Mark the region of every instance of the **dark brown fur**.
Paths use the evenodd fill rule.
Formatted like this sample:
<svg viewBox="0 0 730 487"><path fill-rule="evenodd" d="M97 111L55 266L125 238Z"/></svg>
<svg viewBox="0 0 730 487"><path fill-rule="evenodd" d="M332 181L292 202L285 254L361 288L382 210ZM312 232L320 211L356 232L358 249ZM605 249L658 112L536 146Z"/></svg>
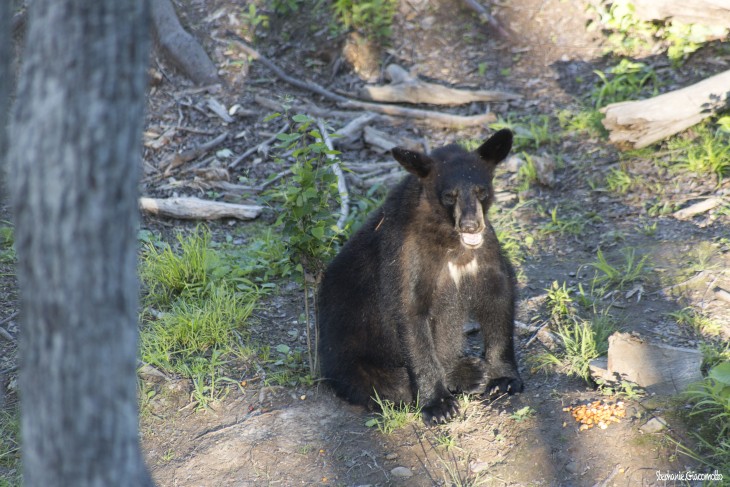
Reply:
<svg viewBox="0 0 730 487"><path fill-rule="evenodd" d="M458 413L455 392L481 393L496 388L508 392L520 392L523 387L517 368L513 344L514 318L514 275L511 265L503 254L486 214L493 198L492 182L494 167L510 152L512 133L502 129L473 153L453 144L439 149L429 156L396 148L392 154L411 174L392 190L384 203L342 249L326 271L319 292L319 346L322 374L339 396L353 403L372 406L373 393L397 403L411 403L418 397L426 421L443 422ZM485 354L483 358L464 356L462 326L471 319L479 322L483 333Z"/></svg>

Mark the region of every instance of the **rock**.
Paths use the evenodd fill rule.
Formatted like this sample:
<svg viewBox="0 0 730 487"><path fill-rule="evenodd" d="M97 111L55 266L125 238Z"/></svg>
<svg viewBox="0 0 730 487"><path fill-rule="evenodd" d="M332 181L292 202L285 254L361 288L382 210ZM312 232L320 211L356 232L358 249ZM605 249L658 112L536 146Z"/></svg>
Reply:
<svg viewBox="0 0 730 487"><path fill-rule="evenodd" d="M398 454L393 452L394 453L388 453L385 457L386 460L393 460L397 458L398 456Z"/></svg>
<svg viewBox="0 0 730 487"><path fill-rule="evenodd" d="M657 416L651 419L646 423L639 428L642 433L649 434L656 433L662 431L667 425L663 418Z"/></svg>
<svg viewBox="0 0 730 487"><path fill-rule="evenodd" d="M413 474L413 473L409 468L401 466L400 466L393 468L390 472L393 477L402 478L408 478L414 475Z"/></svg>
<svg viewBox="0 0 730 487"><path fill-rule="evenodd" d="M555 160L547 156L533 155L532 160L536 170L538 182L542 185L548 187L553 187L555 180L555 174L556 165Z"/></svg>
<svg viewBox="0 0 730 487"><path fill-rule="evenodd" d="M702 353L695 349L675 347L661 344L650 343L636 336L624 333L614 333L609 339L608 361L607 365L608 371L611 375L618 373L621 378L635 383L649 392L661 395L674 395L683 392L689 384L702 380L700 368L702 361Z"/></svg>
<svg viewBox="0 0 730 487"><path fill-rule="evenodd" d="M640 402L641 405L645 408L649 410L654 410L662 407L664 403L657 398L655 397L648 397Z"/></svg>
<svg viewBox="0 0 730 487"><path fill-rule="evenodd" d="M579 470L579 463L575 461L571 461L566 464L565 469L568 472L572 474L577 474Z"/></svg>
<svg viewBox="0 0 730 487"><path fill-rule="evenodd" d="M607 381L612 381L616 379L608 372L608 358L604 356L605 357L600 357L593 360L589 363L589 368L591 375L594 379L599 379Z"/></svg>

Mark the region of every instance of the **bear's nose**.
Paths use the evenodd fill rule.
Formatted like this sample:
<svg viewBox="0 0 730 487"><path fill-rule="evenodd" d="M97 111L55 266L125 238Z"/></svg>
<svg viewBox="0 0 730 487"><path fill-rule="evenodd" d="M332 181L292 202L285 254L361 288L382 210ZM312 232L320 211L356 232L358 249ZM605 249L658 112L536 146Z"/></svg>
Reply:
<svg viewBox="0 0 730 487"><path fill-rule="evenodd" d="M472 219L462 219L460 222L460 230L465 233L477 233L479 226L476 220Z"/></svg>

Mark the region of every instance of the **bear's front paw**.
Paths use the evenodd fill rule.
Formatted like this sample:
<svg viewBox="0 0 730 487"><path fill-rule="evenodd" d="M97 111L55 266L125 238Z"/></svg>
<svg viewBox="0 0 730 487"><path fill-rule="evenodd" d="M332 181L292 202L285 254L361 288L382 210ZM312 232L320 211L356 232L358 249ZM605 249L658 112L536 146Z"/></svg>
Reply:
<svg viewBox="0 0 730 487"><path fill-rule="evenodd" d="M524 387L522 380L520 378L508 377L503 377L494 379L489 382L486 389L486 394L489 396L506 393L511 394L519 393L523 391Z"/></svg>
<svg viewBox="0 0 730 487"><path fill-rule="evenodd" d="M453 395L448 394L431 401L422 408L422 415L424 422L428 425L437 424L441 424L455 418L459 413L458 401Z"/></svg>

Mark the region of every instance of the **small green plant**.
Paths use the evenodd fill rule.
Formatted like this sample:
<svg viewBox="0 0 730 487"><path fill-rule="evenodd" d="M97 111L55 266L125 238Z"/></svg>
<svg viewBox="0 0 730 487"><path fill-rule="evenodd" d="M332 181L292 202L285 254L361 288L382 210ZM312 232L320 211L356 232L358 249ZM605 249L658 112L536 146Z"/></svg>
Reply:
<svg viewBox="0 0 730 487"><path fill-rule="evenodd" d="M0 486L4 483L9 487L18 487L22 486L21 477L20 434L20 421L19 412L16 407L9 409L0 409L0 471L7 472L7 475L0 479Z"/></svg>
<svg viewBox="0 0 730 487"><path fill-rule="evenodd" d="M612 168L606 176L605 179L607 188L611 191L620 194L626 194L635 182L633 177L623 168Z"/></svg>
<svg viewBox="0 0 730 487"><path fill-rule="evenodd" d="M707 370L722 362L730 362L730 341L708 341L700 343L700 349L703 355L703 369Z"/></svg>
<svg viewBox="0 0 730 487"><path fill-rule="evenodd" d="M550 212L550 221L543 225L541 229L545 234L556 233L562 235L579 235L583 233L587 222L579 216L561 217L558 213L559 206L555 206Z"/></svg>
<svg viewBox="0 0 730 487"><path fill-rule="evenodd" d="M659 82L655 72L652 68L643 63L622 59L619 64L605 71L595 70L594 72L599 78L599 82L592 92L591 97L597 109L612 103L633 99L640 93L647 91L652 95L657 95L659 86Z"/></svg>
<svg viewBox="0 0 730 487"><path fill-rule="evenodd" d="M701 382L689 388L685 394L693 405L689 417L701 417L702 421L700 431L697 436L701 443L704 459L703 463L718 468L726 468L730 466L730 362L721 362L710 369L706 378Z"/></svg>
<svg viewBox="0 0 730 487"><path fill-rule="evenodd" d="M397 4L396 0L335 0L333 4L334 14L342 25L348 29L352 28L362 33L371 40L386 44L391 35L393 19L396 11Z"/></svg>
<svg viewBox="0 0 730 487"><path fill-rule="evenodd" d="M278 14L284 16L288 15L293 14L299 11L302 0L273 0L272 5L273 10Z"/></svg>
<svg viewBox="0 0 730 487"><path fill-rule="evenodd" d="M644 235L651 237L655 235L657 231L657 222L653 222L652 224L645 223L647 224L642 225L641 230Z"/></svg>
<svg viewBox="0 0 730 487"><path fill-rule="evenodd" d="M596 137L604 137L608 134L602 123L604 116L601 112L594 108L589 108L578 111L574 111L566 109L559 111L557 115L560 126L565 131L579 134L583 134Z"/></svg>
<svg viewBox="0 0 730 487"><path fill-rule="evenodd" d="M250 42L255 41L257 28L261 27L265 29L269 29L269 19L268 15L260 13L254 3L249 3L247 11L242 12L241 14L243 37Z"/></svg>
<svg viewBox="0 0 730 487"><path fill-rule="evenodd" d="M611 32L608 38L608 43L611 47L609 52L621 55L635 55L649 48L657 29L653 24L640 20L635 13L635 8L630 0L616 0L596 8L596 10L600 17L600 24Z"/></svg>
<svg viewBox="0 0 730 487"><path fill-rule="evenodd" d="M11 263L15 261L16 257L14 243L14 228L10 222L4 221L0 221L0 263Z"/></svg>
<svg viewBox="0 0 730 487"><path fill-rule="evenodd" d="M730 174L730 134L724 131L722 123L718 123L717 127L713 129L710 123L702 123L686 133L673 138L668 141L667 148L674 155L673 160L675 167L683 169L702 177L712 174L716 177L718 184L722 181L724 177Z"/></svg>
<svg viewBox="0 0 730 487"><path fill-rule="evenodd" d="M573 306L573 301L564 281L561 286L557 281L553 281L550 288L546 289L547 293L546 301L546 305L550 313L551 320L555 323L560 323L575 316L575 310Z"/></svg>
<svg viewBox="0 0 730 487"><path fill-rule="evenodd" d="M310 326L310 289L316 288L326 265L335 253L339 239L345 235L343 229L338 227L338 215L335 209L339 204L337 181L332 166L339 163L338 152L330 150L325 143L322 135L315 125L315 120L305 115L294 115L291 119L294 128L293 132L278 134L279 150L283 153L290 153L294 161L290 166L291 178L271 191L271 200L280 204L280 214L276 224L281 226L293 266L293 275L304 287L305 320L306 325L310 372L314 378L318 372L316 343L318 327L315 321L314 327ZM281 116L274 113L269 119ZM277 157L277 162L284 163L283 159ZM309 332L314 328L314 338Z"/></svg>
<svg viewBox="0 0 730 487"><path fill-rule="evenodd" d="M553 144L558 140L558 136L554 133L550 126L550 118L545 115L541 116L515 120L509 117L505 120L501 119L489 125L491 129L496 130L507 128L513 131L514 135L514 141L513 150L517 152L528 149L536 149L544 145Z"/></svg>
<svg viewBox="0 0 730 487"><path fill-rule="evenodd" d="M436 434L435 439L436 445L441 447L447 451L447 452L457 448L457 444L456 440L453 436L448 433L444 433L440 434Z"/></svg>
<svg viewBox="0 0 730 487"><path fill-rule="evenodd" d="M595 380L601 394L612 396L624 397L629 400L636 401L640 400L646 393L641 387L631 381L622 380L617 383L609 383L600 378Z"/></svg>
<svg viewBox="0 0 730 487"><path fill-rule="evenodd" d="M619 264L612 264L608 262L600 248L598 249L595 262L588 264L597 271L594 280L598 286L604 286L609 289L623 290L630 284L643 280L649 255L638 257L634 248L627 247L621 250L621 254L623 258L623 262Z"/></svg>
<svg viewBox="0 0 730 487"><path fill-rule="evenodd" d="M376 427L383 434L390 434L396 430L408 425L418 420L421 415L421 408L418 399L415 405L399 404L395 404L391 401L386 399L381 399L376 391L374 391L373 401L378 407L379 411L375 417L366 422L366 427Z"/></svg>
<svg viewBox="0 0 730 487"><path fill-rule="evenodd" d="M521 408L510 414L510 418L517 422L522 422L530 418L535 415L535 410L528 406L524 406L526 407Z"/></svg>
<svg viewBox="0 0 730 487"><path fill-rule="evenodd" d="M700 334L717 336L715 335L720 335L722 328L721 324L715 321L690 307L687 307L675 312L669 313L669 316L673 318L680 326L687 326Z"/></svg>
<svg viewBox="0 0 730 487"><path fill-rule="evenodd" d="M527 191L532 185L538 182L538 175L536 166L532 157L528 154L523 152L522 155L524 159L524 163L519 166L517 174L518 185L516 190L519 192Z"/></svg>
<svg viewBox="0 0 730 487"><path fill-rule="evenodd" d="M559 339L560 350L554 352L546 351L536 356L531 360L535 368L539 370L545 370L557 367L563 370L569 375L576 375L590 382L590 370L589 365L592 360L606 354L608 350L608 338L615 329L609 315L597 315L590 321L575 319L558 325L556 333Z"/></svg>

